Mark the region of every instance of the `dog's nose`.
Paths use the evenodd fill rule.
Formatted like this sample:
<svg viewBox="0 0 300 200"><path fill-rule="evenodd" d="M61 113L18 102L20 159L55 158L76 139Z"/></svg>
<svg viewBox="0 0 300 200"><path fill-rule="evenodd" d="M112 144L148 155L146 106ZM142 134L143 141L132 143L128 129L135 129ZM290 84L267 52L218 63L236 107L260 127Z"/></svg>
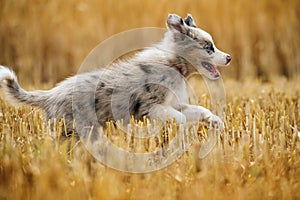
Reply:
<svg viewBox="0 0 300 200"><path fill-rule="evenodd" d="M230 55L227 55L226 58L227 63L225 64L228 64L231 60L232 59Z"/></svg>

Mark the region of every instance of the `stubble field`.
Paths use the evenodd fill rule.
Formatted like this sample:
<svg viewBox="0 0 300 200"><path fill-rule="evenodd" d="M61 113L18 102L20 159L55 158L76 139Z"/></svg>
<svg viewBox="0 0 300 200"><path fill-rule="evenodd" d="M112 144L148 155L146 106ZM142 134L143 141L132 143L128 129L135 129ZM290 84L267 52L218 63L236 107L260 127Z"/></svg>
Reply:
<svg viewBox="0 0 300 200"><path fill-rule="evenodd" d="M198 129L199 141L195 141L194 147L173 164L161 170L152 173L140 174L123 173L106 167L98 162L87 152L82 143L74 138L64 140L59 136L63 134L62 124L58 123L55 127L48 127L44 121L42 111L32 107L12 107L0 97L0 199L203 199L300 199L300 86L299 82L300 62L300 41L299 30L300 24L299 1L274 1L268 0L258 1L238 0L190 1L142 1L135 0L117 1L46 1L42 1L0 1L0 39L1 43L0 64L11 66L17 73L21 84L27 90L51 88L57 82L75 73L88 52L100 42L116 33L133 28L149 26L164 27L166 17L168 13L177 13L184 16L191 12L199 26L212 34L218 47L232 55L233 61L230 67L221 69L227 96L226 101L225 128L212 151L203 159L196 158L198 147L206 141L202 137L206 130L203 126ZM211 108L211 98L200 78L191 82L201 105Z"/></svg>

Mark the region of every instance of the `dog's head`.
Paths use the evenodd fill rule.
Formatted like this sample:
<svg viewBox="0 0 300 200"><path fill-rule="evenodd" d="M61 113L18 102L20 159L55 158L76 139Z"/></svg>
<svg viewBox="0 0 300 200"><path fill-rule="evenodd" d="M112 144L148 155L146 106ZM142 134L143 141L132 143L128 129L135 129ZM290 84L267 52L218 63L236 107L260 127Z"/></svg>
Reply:
<svg viewBox="0 0 300 200"><path fill-rule="evenodd" d="M200 73L211 79L217 79L220 77L220 73L217 68L217 65L225 66L229 64L231 60L231 56L217 49L214 43L210 34L199 28L197 26L193 19L192 15L188 14L188 15L184 20L179 16L175 14L169 14L167 21L167 27L172 35L174 43L174 50L176 54L183 57L195 67L196 67L199 72Z"/></svg>

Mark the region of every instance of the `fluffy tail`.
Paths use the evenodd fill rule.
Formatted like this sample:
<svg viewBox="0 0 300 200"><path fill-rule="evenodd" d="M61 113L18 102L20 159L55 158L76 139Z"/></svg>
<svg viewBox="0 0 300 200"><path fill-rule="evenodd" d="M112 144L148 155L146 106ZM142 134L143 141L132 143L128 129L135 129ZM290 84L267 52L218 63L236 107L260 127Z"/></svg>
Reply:
<svg viewBox="0 0 300 200"><path fill-rule="evenodd" d="M6 99L12 104L25 104L33 106L44 107L41 105L45 104L45 100L47 99L47 92L45 91L34 91L28 92L21 88L18 83L17 78L14 72L10 69L1 65L0 66L0 83Z"/></svg>

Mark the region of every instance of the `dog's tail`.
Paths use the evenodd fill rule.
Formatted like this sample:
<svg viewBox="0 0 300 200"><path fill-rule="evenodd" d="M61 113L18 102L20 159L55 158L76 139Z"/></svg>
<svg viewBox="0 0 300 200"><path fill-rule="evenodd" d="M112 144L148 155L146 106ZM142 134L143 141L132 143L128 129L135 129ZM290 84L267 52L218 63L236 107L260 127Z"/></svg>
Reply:
<svg viewBox="0 0 300 200"><path fill-rule="evenodd" d="M26 91L19 86L16 75L15 75L14 71L8 68L1 65L0 66L0 84L5 95L6 100L7 100L12 104L25 104L33 106L44 107L41 105L45 104L45 102L47 98L47 91L38 91L40 90L30 92Z"/></svg>

